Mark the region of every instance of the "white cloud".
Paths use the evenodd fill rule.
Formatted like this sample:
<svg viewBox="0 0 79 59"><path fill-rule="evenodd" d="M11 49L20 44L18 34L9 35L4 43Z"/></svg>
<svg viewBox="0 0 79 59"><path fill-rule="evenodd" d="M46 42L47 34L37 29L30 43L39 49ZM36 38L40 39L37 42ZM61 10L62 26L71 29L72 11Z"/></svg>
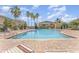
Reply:
<svg viewBox="0 0 79 59"><path fill-rule="evenodd" d="M48 16L47 19L49 19L53 18L56 14L52 14Z"/></svg>
<svg viewBox="0 0 79 59"><path fill-rule="evenodd" d="M53 9L55 13L52 13L50 16L49 13L47 19L50 19L56 16L57 17L62 16L65 14L66 8L65 6L63 6L54 8ZM66 16L68 16L68 15L64 15Z"/></svg>
<svg viewBox="0 0 79 59"><path fill-rule="evenodd" d="M77 19L77 17L66 17L68 18L64 17L66 18L63 17L62 20L65 22L69 22L73 20Z"/></svg>
<svg viewBox="0 0 79 59"><path fill-rule="evenodd" d="M4 6L1 8L3 12L5 12L9 11L11 7L9 6Z"/></svg>
<svg viewBox="0 0 79 59"><path fill-rule="evenodd" d="M46 14L49 15L51 13L49 12Z"/></svg>
<svg viewBox="0 0 79 59"><path fill-rule="evenodd" d="M59 5L51 5L47 8L50 9L59 7Z"/></svg>
<svg viewBox="0 0 79 59"><path fill-rule="evenodd" d="M75 17L71 15L67 14L65 14L62 18L63 21L65 22L69 22L78 18L79 17Z"/></svg>
<svg viewBox="0 0 79 59"><path fill-rule="evenodd" d="M64 17L69 17L70 15L69 14L65 14Z"/></svg>
<svg viewBox="0 0 79 59"><path fill-rule="evenodd" d="M1 12L0 10L0 15L7 16L5 15L9 14L9 11L11 7L9 6L2 6L1 8L0 6Z"/></svg>
<svg viewBox="0 0 79 59"><path fill-rule="evenodd" d="M20 20L27 21L28 18L25 16L20 16L18 19Z"/></svg>
<svg viewBox="0 0 79 59"><path fill-rule="evenodd" d="M26 20L28 18L26 17L21 17L21 19Z"/></svg>
<svg viewBox="0 0 79 59"><path fill-rule="evenodd" d="M0 15L3 15L4 17L5 13L1 12L0 12Z"/></svg>
<svg viewBox="0 0 79 59"><path fill-rule="evenodd" d="M56 16L56 17L62 15L61 12L57 12L57 13L49 15L47 19L50 19Z"/></svg>
<svg viewBox="0 0 79 59"><path fill-rule="evenodd" d="M56 12L56 13L49 15L47 19L50 19L56 16L56 17L61 16L65 13L61 12Z"/></svg>
<svg viewBox="0 0 79 59"><path fill-rule="evenodd" d="M39 16L38 19L39 20L43 18L42 16Z"/></svg>
<svg viewBox="0 0 79 59"><path fill-rule="evenodd" d="M32 9L36 9L41 5L33 5Z"/></svg>
<svg viewBox="0 0 79 59"><path fill-rule="evenodd" d="M58 8L54 8L54 11L66 11L66 6L62 6Z"/></svg>
<svg viewBox="0 0 79 59"><path fill-rule="evenodd" d="M69 22L78 18L79 17L75 17L71 15L64 13L65 14L61 14L61 12L57 12L59 13L49 15L47 19L51 19L55 17L56 15L56 17L62 15L61 19L63 20L61 21L68 22Z"/></svg>
<svg viewBox="0 0 79 59"><path fill-rule="evenodd" d="M21 11L28 11L30 10L24 7L20 7Z"/></svg>
<svg viewBox="0 0 79 59"><path fill-rule="evenodd" d="M39 19L43 18L41 17L43 16L39 16Z"/></svg>

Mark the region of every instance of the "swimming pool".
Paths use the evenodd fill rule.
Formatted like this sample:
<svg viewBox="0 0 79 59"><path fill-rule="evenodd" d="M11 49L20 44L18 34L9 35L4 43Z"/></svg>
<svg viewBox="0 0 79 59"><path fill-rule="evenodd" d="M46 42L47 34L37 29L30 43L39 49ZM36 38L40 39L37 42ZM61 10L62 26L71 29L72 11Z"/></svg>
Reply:
<svg viewBox="0 0 79 59"><path fill-rule="evenodd" d="M69 36L61 33L59 30L53 29L37 29L29 32L25 32L12 37L10 38L17 39L35 39L33 40L41 39L39 40L46 39L44 40L48 39L57 38L57 39L62 38L73 38Z"/></svg>

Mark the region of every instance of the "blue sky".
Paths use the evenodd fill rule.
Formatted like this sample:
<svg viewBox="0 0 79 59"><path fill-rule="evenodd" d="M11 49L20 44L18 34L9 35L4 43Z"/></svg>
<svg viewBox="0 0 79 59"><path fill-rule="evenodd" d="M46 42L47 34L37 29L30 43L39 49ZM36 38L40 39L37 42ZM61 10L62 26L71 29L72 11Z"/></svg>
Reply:
<svg viewBox="0 0 79 59"><path fill-rule="evenodd" d="M67 22L71 21L78 18L79 16L79 5L20 5L17 7L20 7L20 9L22 12L20 16L18 18L19 20L23 20L27 22L28 22L28 18L26 16L26 11L29 11L35 13L39 13L40 17L39 15L38 22L45 21L55 21L57 17L58 18L61 18L62 21ZM7 6L3 5L5 6L0 6L0 15L2 15L6 16L10 18L14 18L10 12L9 10L11 10L9 9L15 6ZM30 23L34 24L33 23L33 20L30 19Z"/></svg>

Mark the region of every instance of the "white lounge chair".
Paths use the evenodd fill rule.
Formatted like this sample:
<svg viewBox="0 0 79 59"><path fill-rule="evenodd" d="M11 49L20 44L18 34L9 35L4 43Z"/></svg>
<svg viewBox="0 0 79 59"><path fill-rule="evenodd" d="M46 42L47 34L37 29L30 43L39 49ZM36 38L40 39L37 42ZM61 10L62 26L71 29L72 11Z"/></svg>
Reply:
<svg viewBox="0 0 79 59"><path fill-rule="evenodd" d="M17 46L7 50L1 53L33 53L34 51L27 47L22 44L18 45Z"/></svg>

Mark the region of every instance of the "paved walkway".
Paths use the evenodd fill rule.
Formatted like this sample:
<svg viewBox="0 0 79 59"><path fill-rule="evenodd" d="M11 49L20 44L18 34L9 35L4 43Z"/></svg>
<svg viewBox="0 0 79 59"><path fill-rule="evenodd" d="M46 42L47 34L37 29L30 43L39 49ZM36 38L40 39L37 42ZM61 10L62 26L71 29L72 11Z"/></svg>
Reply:
<svg viewBox="0 0 79 59"><path fill-rule="evenodd" d="M34 48L34 51L40 53L41 52L45 52L43 53L48 52L79 52L79 40L72 40L74 39L70 40L56 40L52 39L54 40L42 41L28 41L30 40L26 41L28 40L23 41L23 43L28 44L32 47L33 50Z"/></svg>
<svg viewBox="0 0 79 59"><path fill-rule="evenodd" d="M37 52L41 53L39 52L45 52L43 53L48 52L79 52L79 40L73 40L75 39L67 40L62 39L64 40L61 39L59 40L52 39L52 40L45 41L41 41L27 40L0 40L0 52L4 51L8 51L7 50L12 48L15 47L20 44L24 44L26 46L30 47L33 51ZM16 53L16 52L15 51L15 53ZM19 53L19 52L18 51L18 53Z"/></svg>
<svg viewBox="0 0 79 59"><path fill-rule="evenodd" d="M74 37L79 38L79 30L61 30L61 33L63 33L70 36Z"/></svg>
<svg viewBox="0 0 79 59"><path fill-rule="evenodd" d="M8 39L4 40L6 39L0 39L0 52L10 49L22 43L20 42L22 41L16 40L6 40Z"/></svg>

